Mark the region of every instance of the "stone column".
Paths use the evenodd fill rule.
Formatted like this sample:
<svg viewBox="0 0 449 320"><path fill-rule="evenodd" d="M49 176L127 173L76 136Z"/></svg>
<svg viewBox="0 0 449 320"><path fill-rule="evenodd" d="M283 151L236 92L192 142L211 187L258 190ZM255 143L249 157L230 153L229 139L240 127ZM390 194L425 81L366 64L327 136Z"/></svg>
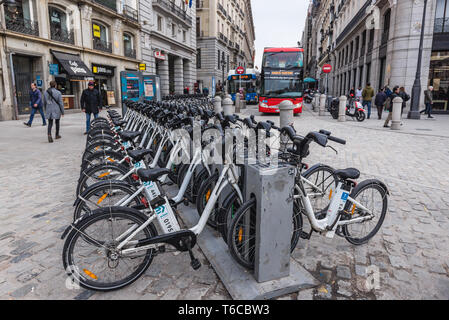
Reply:
<svg viewBox="0 0 449 320"><path fill-rule="evenodd" d="M189 92L190 94L194 93L193 90L194 90L192 81L191 80L191 71L190 67L191 63L189 60L185 59L183 61L183 87L189 87Z"/></svg>
<svg viewBox="0 0 449 320"><path fill-rule="evenodd" d="M293 125L294 121L294 106L292 102L288 100L285 100L280 103L279 107L280 113L280 126L278 127L282 128L286 126ZM289 142L289 138L287 136L283 135L281 137L281 149L285 149L285 147L288 143Z"/></svg>
<svg viewBox="0 0 449 320"><path fill-rule="evenodd" d="M232 115L233 113L233 103L231 99L229 98L225 98L222 103L224 113L225 117L227 115Z"/></svg>
<svg viewBox="0 0 449 320"><path fill-rule="evenodd" d="M161 84L161 96L165 96L169 95L169 68L168 55L166 55L166 59L165 60L161 60L159 66L159 73Z"/></svg>
<svg viewBox="0 0 449 320"><path fill-rule="evenodd" d="M342 95L339 100L339 112L338 121L341 122L345 122L346 120L346 109L347 97L344 95Z"/></svg>
<svg viewBox="0 0 449 320"><path fill-rule="evenodd" d="M92 27L91 23L92 7L91 7L87 5L83 5L82 7L81 5L80 15L81 19L80 24L81 22L81 27L77 33L77 36L80 41L85 48L93 48L92 37Z"/></svg>
<svg viewBox="0 0 449 320"><path fill-rule="evenodd" d="M222 110L222 100L220 96L215 96L213 101L214 107L214 112L216 113L220 113Z"/></svg>
<svg viewBox="0 0 449 320"><path fill-rule="evenodd" d="M123 48L122 50L123 45L122 36L123 38L122 31L122 21L118 19L114 19L113 28L113 32L109 41L111 42L112 49L112 53L118 55L122 56L123 54Z"/></svg>
<svg viewBox="0 0 449 320"><path fill-rule="evenodd" d="M325 109L326 95L324 94L323 93L320 97L319 115L320 116L324 116L325 114Z"/></svg>
<svg viewBox="0 0 449 320"><path fill-rule="evenodd" d="M401 118L402 104L403 100L401 97L397 97L393 99L393 105L392 122L391 129L394 130L399 130L400 128Z"/></svg>
<svg viewBox="0 0 449 320"><path fill-rule="evenodd" d="M183 94L184 85L183 64L183 59L180 57L176 57L174 63L174 80L175 94Z"/></svg>

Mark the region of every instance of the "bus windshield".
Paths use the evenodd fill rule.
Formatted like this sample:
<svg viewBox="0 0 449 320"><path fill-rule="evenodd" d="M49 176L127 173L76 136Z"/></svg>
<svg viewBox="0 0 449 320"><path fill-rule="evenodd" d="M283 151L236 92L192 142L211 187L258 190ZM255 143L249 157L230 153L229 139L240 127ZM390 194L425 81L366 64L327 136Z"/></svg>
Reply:
<svg viewBox="0 0 449 320"><path fill-rule="evenodd" d="M247 93L252 93L256 92L255 81L253 80L242 80L241 82L241 86L245 91ZM240 80L229 80L229 94L234 94L239 91L240 85Z"/></svg>
<svg viewBox="0 0 449 320"><path fill-rule="evenodd" d="M282 69L297 68L303 67L303 52L268 52L264 54L263 63L263 68L278 68Z"/></svg>
<svg viewBox="0 0 449 320"><path fill-rule="evenodd" d="M300 79L264 79L262 91L264 96L269 97L291 97L293 98L298 97L302 97L303 84Z"/></svg>

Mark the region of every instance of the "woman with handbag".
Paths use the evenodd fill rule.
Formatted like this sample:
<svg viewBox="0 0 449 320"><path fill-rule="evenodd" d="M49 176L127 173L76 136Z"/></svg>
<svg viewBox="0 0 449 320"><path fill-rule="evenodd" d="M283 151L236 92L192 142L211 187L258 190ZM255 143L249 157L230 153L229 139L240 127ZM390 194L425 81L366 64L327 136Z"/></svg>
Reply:
<svg viewBox="0 0 449 320"><path fill-rule="evenodd" d="M56 132L55 139L59 139L62 137L59 135L60 125L60 120L61 116L64 116L64 108L63 104L62 95L60 91L56 89L56 84L55 80L50 82L50 87L44 94L44 104L46 108L45 115L48 121L48 140L51 144L53 141L51 132L53 124L53 120L55 120L56 128Z"/></svg>

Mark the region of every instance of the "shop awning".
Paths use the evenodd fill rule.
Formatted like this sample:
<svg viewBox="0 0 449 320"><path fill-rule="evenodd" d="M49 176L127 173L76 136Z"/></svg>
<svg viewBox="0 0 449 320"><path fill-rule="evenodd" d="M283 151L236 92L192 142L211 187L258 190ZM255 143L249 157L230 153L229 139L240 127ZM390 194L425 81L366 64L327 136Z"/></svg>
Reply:
<svg viewBox="0 0 449 320"><path fill-rule="evenodd" d="M77 80L88 78L92 78L95 76L88 67L84 63L81 59L79 55L77 55L51 50L53 55L64 69L68 75L70 79L79 79Z"/></svg>

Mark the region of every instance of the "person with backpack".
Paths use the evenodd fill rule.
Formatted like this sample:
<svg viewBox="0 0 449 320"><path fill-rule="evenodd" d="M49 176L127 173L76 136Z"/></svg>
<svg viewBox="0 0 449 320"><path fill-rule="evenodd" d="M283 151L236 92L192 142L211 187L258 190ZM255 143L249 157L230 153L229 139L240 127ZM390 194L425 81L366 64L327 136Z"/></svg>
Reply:
<svg viewBox="0 0 449 320"><path fill-rule="evenodd" d="M62 137L59 135L60 127L60 118L64 116L64 107L63 102L62 95L60 91L56 89L56 81L50 81L50 88L45 91L44 96L45 116L48 121L48 139L49 143L53 143L52 135L51 133L53 124L53 120L55 120L56 130L55 139L59 139Z"/></svg>
<svg viewBox="0 0 449 320"><path fill-rule="evenodd" d="M399 96L399 86L394 86L392 94L389 96L388 101L389 99L388 108L389 113L387 118L384 124L384 127L391 127L388 125L391 120L392 120L393 108L393 99Z"/></svg>
<svg viewBox="0 0 449 320"><path fill-rule="evenodd" d="M405 89L404 87L400 87L399 92L399 96L403 99L401 111L401 119L404 110L406 106L406 102L410 100L410 95L406 93ZM401 124L402 126L402 121Z"/></svg>

